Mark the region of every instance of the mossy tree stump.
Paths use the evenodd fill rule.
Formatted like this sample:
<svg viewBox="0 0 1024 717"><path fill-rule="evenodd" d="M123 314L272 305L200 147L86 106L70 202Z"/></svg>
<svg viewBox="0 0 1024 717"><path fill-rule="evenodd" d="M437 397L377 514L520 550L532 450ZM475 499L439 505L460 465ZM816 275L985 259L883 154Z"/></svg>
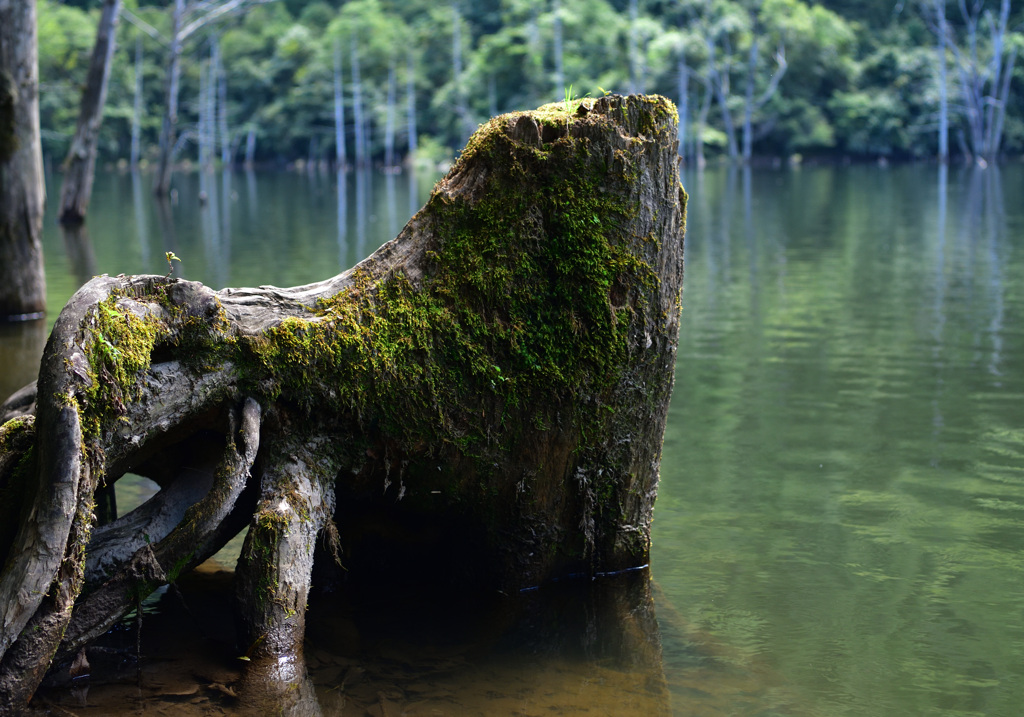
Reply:
<svg viewBox="0 0 1024 717"><path fill-rule="evenodd" d="M212 290L200 284L159 276L94 278L73 296L57 321L43 357L37 384L17 393L0 411L0 557L0 690L6 711L26 702L52 661L65 659L118 621L147 593L203 562L246 525L250 526L236 572L242 650L252 658L250 673L287 681L279 665L301 672L304 611L313 568L339 558L351 578L413 567L508 592L572 574L596 575L646 564L662 441L673 378L680 300L685 199L677 172L675 108L661 97L608 96L495 117L475 134L456 164L399 236L354 268L325 281L301 287ZM106 525L95 525L96 492L129 471L150 477L163 488L148 504Z"/></svg>

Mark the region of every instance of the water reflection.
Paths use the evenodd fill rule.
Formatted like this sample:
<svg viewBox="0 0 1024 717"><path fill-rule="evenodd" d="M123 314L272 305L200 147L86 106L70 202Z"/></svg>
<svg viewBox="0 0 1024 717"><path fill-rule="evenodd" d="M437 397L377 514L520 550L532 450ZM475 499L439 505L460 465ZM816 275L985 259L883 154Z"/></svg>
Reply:
<svg viewBox="0 0 1024 717"><path fill-rule="evenodd" d="M1024 674L1013 645L1024 644L1024 557L1024 437L1019 406L1024 398L1024 334L1013 318L1024 314L1024 276L1019 237L1009 230L1024 217L1003 195L1018 196L1024 175L1017 166L994 171L912 167L839 169L806 167L793 172L744 172L738 188L726 169L691 177L686 276L676 386L664 448L652 561L656 577L691 632L718 659L753 670L759 664L800 696L798 703L810 714L1015 714L1017 686ZM663 625L665 665L678 713L696 668L674 657L675 635ZM743 201L743 227L728 223L738 201ZM712 643L732 650L720 658Z"/></svg>
<svg viewBox="0 0 1024 717"><path fill-rule="evenodd" d="M347 255L348 251L347 241L348 223L347 176L346 171L342 169L337 172L336 178L337 186L337 231L338 259L339 267L344 269L349 266Z"/></svg>
<svg viewBox="0 0 1024 717"><path fill-rule="evenodd" d="M142 634L143 655L161 655L159 660L144 658L138 671L111 648L135 648L132 630L110 632L91 660L89 704L107 714L129 714L135 702L156 710L173 708L176 714L208 714L212 708L228 714L272 713L293 715L344 714L555 714L578 711L643 717L672 713L649 574L642 572L601 580L563 583L513 597L471 595L433 586L385 585L363 586L343 594L312 593L307 620L307 643L303 660L287 660L276 668L287 672L290 689L267 704L265 686L246 679L246 665L234 658L229 573L203 570L179 580L180 596L168 590L145 617ZM69 707L76 705L62 687L42 692L48 702ZM690 658L695 665L704 658L695 651Z"/></svg>
<svg viewBox="0 0 1024 717"><path fill-rule="evenodd" d="M47 323L45 319L13 323L0 323L0 404L16 391L36 380L39 369L39 362L47 336Z"/></svg>
<svg viewBox="0 0 1024 717"><path fill-rule="evenodd" d="M146 198L148 194L145 189L141 174L136 167L131 173L132 195L133 212L141 262L145 266L150 265L150 245L146 206Z"/></svg>
<svg viewBox="0 0 1024 717"><path fill-rule="evenodd" d="M398 221L398 211L396 197L396 188L395 186L396 178L394 173L389 171L385 175L386 199L387 212L388 232L389 236L393 237L397 236L399 228Z"/></svg>
<svg viewBox="0 0 1024 717"><path fill-rule="evenodd" d="M66 255L78 285L84 284L97 274L97 262L86 224L80 224L73 226L59 226L63 238Z"/></svg>
<svg viewBox="0 0 1024 717"><path fill-rule="evenodd" d="M369 171L364 169L355 171L356 230L356 243L355 248L356 256L363 258L366 254L366 237L369 195Z"/></svg>
<svg viewBox="0 0 1024 717"><path fill-rule="evenodd" d="M250 219L255 219L257 206L257 185L255 173L251 167L247 167L245 172L246 185L248 204L250 215Z"/></svg>
<svg viewBox="0 0 1024 717"><path fill-rule="evenodd" d="M171 203L165 198L157 198L155 202L162 245L164 253L171 252L177 255L182 251L179 245ZM173 265L173 272L176 277L186 278L185 269L181 261Z"/></svg>
<svg viewBox="0 0 1024 717"><path fill-rule="evenodd" d="M944 167L809 167L786 171L685 169L684 183L691 196L676 390L666 435L653 539L658 627L593 633L586 612L526 607L518 618L496 609L389 604L372 614L356 599L315 623L307 656L319 706L328 715L343 697L370 711L448 700L447 711L543 711L560 701L565 712L658 680L659 668L619 667L600 646L633 635L660 635L660 667L676 714L1017 714L1024 664L1018 657L1024 631L1024 442L1020 407L1024 398L1024 267L1022 207L1007 199L1024 193L1024 169L1012 164L996 172ZM394 181L366 172L326 179L246 173L236 207L222 175L219 179L220 244L204 224L197 175L182 175L179 206L153 207L148 191L136 200L133 176L99 175L89 225L97 272L164 273L163 250L176 251L191 278L210 283L225 275L233 285L297 285L334 272L333 258L347 267L392 236L391 206L418 209L435 177ZM188 643L192 618L153 620L145 628L144 695L171 711L195 701L235 709L225 691L241 674L231 637ZM51 307L64 304L81 275L50 218L44 236ZM230 606L183 591L208 636L231 623ZM17 337L0 331L0 372L28 368L13 387L32 379L39 359L17 359ZM89 694L109 705L132 706L140 693L132 678ZM163 249L149 248L144 217L161 229ZM135 209L138 242L121 226ZM169 616L177 599L172 593L160 607ZM577 620L570 636L555 624ZM633 641L639 660L651 644Z"/></svg>
<svg viewBox="0 0 1024 717"><path fill-rule="evenodd" d="M419 196L417 174L413 168L406 172L408 179L408 191L409 205L407 213L410 218L420 209L420 200Z"/></svg>
<svg viewBox="0 0 1024 717"><path fill-rule="evenodd" d="M200 188L199 194L201 218L201 229L207 280L215 289L230 285L230 262L231 250L230 221L222 222L222 215L226 217L230 214L230 171L224 171L222 185L219 192L215 176L210 172L199 172Z"/></svg>

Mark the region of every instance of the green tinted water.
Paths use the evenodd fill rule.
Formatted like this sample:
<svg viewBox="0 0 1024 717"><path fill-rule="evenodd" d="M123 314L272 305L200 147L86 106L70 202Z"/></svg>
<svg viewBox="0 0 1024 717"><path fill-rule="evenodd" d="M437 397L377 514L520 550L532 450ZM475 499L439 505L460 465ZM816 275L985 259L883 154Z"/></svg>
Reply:
<svg viewBox="0 0 1024 717"><path fill-rule="evenodd" d="M680 347L654 526L653 597L637 585L583 594L555 592L521 605L445 611L415 609L378 598L323 610L310 651L312 672L324 711L494 714L654 714L668 707L678 715L1017 715L1024 692L1024 329L1024 170L1014 167L983 171L921 167L808 168L769 172L718 169L683 175L690 198ZM183 258L182 275L213 285L303 284L346 268L392 236L429 191L433 177L346 177L341 192L335 175L238 175L178 178L178 204L164 215L149 200L148 183L126 175L101 175L88 224L91 242L62 235L48 218L45 241L51 307L60 306L83 279L95 273L166 272L165 250ZM195 618L174 617L173 600L153 620L147 654L168 658L146 673L94 685L87 701L66 703L82 714L150 706L203 713L230 708L230 698L210 685L230 682L230 646L211 656L183 640ZM0 382L23 384L43 331L0 333ZM214 593L212 577L192 600Z"/></svg>
<svg viewBox="0 0 1024 717"><path fill-rule="evenodd" d="M654 576L686 622L784 679L813 715L1016 715L1024 692L1024 208L1021 167L1002 170L941 172L935 168L826 168L777 173L724 172L686 177L691 194L680 348L655 519Z"/></svg>

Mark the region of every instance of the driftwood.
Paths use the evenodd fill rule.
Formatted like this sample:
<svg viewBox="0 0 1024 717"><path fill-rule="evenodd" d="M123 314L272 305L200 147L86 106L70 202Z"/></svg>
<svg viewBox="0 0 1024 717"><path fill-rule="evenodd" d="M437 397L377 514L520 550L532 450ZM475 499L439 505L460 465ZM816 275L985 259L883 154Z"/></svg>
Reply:
<svg viewBox="0 0 1024 717"><path fill-rule="evenodd" d="M476 133L455 166L400 235L350 271L310 286L212 290L200 284L161 276L94 278L72 297L58 319L43 355L38 380L0 406L0 664L0 713L24 706L50 665L68 658L124 617L145 595L207 559L247 525L249 529L236 572L240 651L250 658L246 683L292 703L306 698L286 684L301 677L305 607L314 565L327 576L332 560L346 565L346 579L371 578L380 571L419 570L509 592L574 574L599 575L646 564L663 433L673 380L681 283L685 199L677 172L675 108L661 97L611 96L496 117ZM162 490L141 508L103 525L96 519L103 492L127 471L153 478Z"/></svg>

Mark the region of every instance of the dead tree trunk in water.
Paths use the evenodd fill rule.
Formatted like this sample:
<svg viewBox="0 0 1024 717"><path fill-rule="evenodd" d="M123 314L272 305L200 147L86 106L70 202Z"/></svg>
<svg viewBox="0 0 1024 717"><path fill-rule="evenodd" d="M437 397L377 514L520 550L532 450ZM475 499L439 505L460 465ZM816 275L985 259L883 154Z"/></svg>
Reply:
<svg viewBox="0 0 1024 717"><path fill-rule="evenodd" d="M46 295L41 238L45 193L40 142L36 16L35 0L20 2L0 2L0 321L40 318L45 311Z"/></svg>
<svg viewBox="0 0 1024 717"><path fill-rule="evenodd" d="M297 700L287 681L302 674L304 610L319 535L356 577L395 557L432 574L457 572L480 587L513 590L573 574L597 575L646 564L662 439L674 374L681 281L685 199L677 172L675 107L659 97L608 97L496 117L476 133L454 167L399 236L348 272L302 287L212 290L200 284L163 277L96 277L77 292L59 317L42 361L38 384L14 395L0 410L0 491L0 633L0 712L15 710L29 698L52 659L65 659L121 619L144 595L204 561L246 524L250 525L236 572L242 651L250 656L247 684ZM163 488L150 502L107 526L93 527L93 493L129 470L152 478Z"/></svg>
<svg viewBox="0 0 1024 717"><path fill-rule="evenodd" d="M106 99L108 82L116 40L116 28L120 12L121 0L105 0L102 10L86 82L83 92L75 135L65 162L65 172L61 190L59 221L67 226L84 223L92 190L98 146L98 137Z"/></svg>

